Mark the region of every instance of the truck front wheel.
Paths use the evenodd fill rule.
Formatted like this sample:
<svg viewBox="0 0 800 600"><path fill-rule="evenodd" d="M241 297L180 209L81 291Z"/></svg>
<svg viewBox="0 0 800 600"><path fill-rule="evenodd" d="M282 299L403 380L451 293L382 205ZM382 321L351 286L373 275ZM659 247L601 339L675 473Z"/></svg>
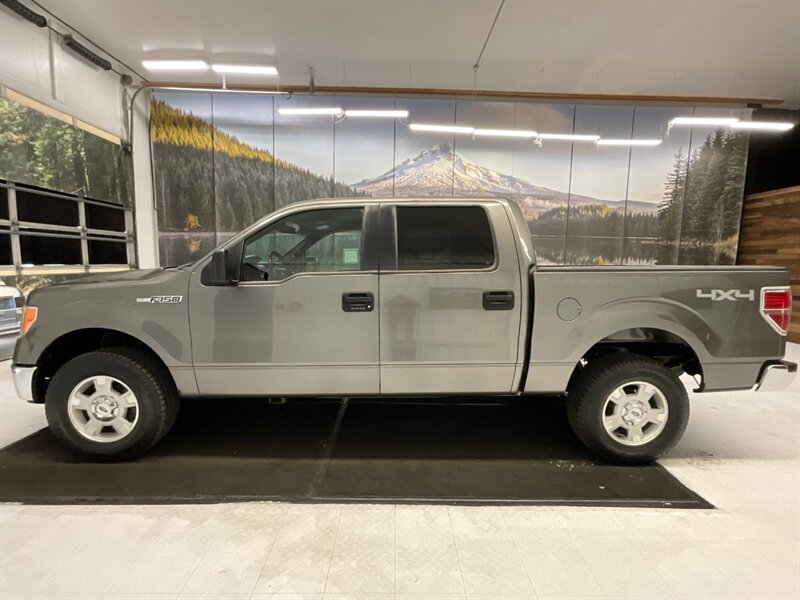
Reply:
<svg viewBox="0 0 800 600"><path fill-rule="evenodd" d="M590 361L574 378L570 385L567 404L569 421L578 438L597 455L613 462L628 464L640 464L651 462L674 446L684 433L689 417L689 403L686 389L674 373L659 363L646 357L628 354L612 354Z"/></svg>
<svg viewBox="0 0 800 600"><path fill-rule="evenodd" d="M80 355L64 364L54 375L47 389L45 400L45 411L49 426L55 436L66 442L83 455L97 459L126 459L141 455L161 439L173 424L177 416L179 401L177 391L162 366L146 353L132 348L109 348Z"/></svg>

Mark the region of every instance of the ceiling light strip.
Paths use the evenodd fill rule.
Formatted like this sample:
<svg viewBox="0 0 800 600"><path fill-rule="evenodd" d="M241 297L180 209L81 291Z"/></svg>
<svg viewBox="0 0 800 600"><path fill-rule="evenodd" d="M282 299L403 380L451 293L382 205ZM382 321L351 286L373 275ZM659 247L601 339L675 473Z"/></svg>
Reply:
<svg viewBox="0 0 800 600"><path fill-rule="evenodd" d="M473 132L475 136L511 137L520 138L532 138L537 137L538 133L532 130L512 130L490 129L482 129L476 128Z"/></svg>
<svg viewBox="0 0 800 600"><path fill-rule="evenodd" d="M279 114L286 116L299 115L324 116L340 116L343 114L343 110L338 107L313 107L311 108L279 108L278 110Z"/></svg>
<svg viewBox="0 0 800 600"><path fill-rule="evenodd" d="M791 129L795 126L795 123L787 122L755 121L740 121L730 126L735 129L759 131L787 131Z"/></svg>
<svg viewBox="0 0 800 600"><path fill-rule="evenodd" d="M440 125L432 124L413 123L408 126L413 131L444 133L471 134L475 133L475 128L472 127L460 126Z"/></svg>
<svg viewBox="0 0 800 600"><path fill-rule="evenodd" d="M546 133L539 133L537 137L542 140L559 140L580 141L595 142L600 139L600 135L582 134L568 134Z"/></svg>
<svg viewBox="0 0 800 600"><path fill-rule="evenodd" d="M275 66L267 65L253 65L231 64L222 64L212 63L211 68L215 73L226 74L243 74L260 75L275 76L279 73Z"/></svg>
<svg viewBox="0 0 800 600"><path fill-rule="evenodd" d="M611 139L601 138L594 143L599 145L620 146L656 146L662 143L662 139Z"/></svg>
<svg viewBox="0 0 800 600"><path fill-rule="evenodd" d="M727 117L677 117L669 120L669 126L730 126L738 122L739 118Z"/></svg>
<svg viewBox="0 0 800 600"><path fill-rule="evenodd" d="M349 109L344 111L345 116L358 118L362 117L375 118L407 118L409 115L409 111L405 110L373 110Z"/></svg>

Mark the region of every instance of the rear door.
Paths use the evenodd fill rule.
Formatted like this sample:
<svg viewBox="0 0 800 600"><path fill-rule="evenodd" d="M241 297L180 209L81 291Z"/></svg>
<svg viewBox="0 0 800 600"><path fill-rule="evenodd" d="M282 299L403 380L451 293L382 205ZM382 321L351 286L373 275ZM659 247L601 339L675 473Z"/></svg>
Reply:
<svg viewBox="0 0 800 600"><path fill-rule="evenodd" d="M494 202L470 203L425 201L381 206L380 332L381 394L507 393L512 390L519 339L521 312L521 285L518 259L511 225L502 205Z"/></svg>

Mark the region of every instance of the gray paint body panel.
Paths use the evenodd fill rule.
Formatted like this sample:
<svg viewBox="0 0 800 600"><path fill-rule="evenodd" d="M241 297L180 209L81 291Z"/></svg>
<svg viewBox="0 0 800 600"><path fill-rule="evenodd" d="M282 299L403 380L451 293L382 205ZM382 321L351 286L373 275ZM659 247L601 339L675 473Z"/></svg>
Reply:
<svg viewBox="0 0 800 600"><path fill-rule="evenodd" d="M787 285L788 275L784 269L767 267L753 269L737 267L564 268L542 267L533 272L534 302L533 338L527 392L563 391L577 362L596 343L621 331L634 328L648 328L662 330L678 336L692 348L702 365L705 390L752 387L763 362L784 356L785 338L777 334L759 313L759 291L761 287ZM697 290L754 290L754 300L741 299L716 301L698 297ZM557 305L565 296L574 298L581 304L581 314L573 321L564 321L557 316Z"/></svg>
<svg viewBox="0 0 800 600"><path fill-rule="evenodd" d="M493 269L470 271L313 273L278 282L207 288L200 283L200 274L211 255L184 269L164 269L88 277L40 289L31 294L29 303L40 308L38 321L16 345L13 361L16 365L35 366L46 348L61 336L80 329L101 328L123 332L146 343L168 366L182 395L353 395L357 394L562 393L582 356L597 342L625 329L652 328L675 334L691 347L701 363L705 390L752 387L764 362L783 357L785 342L758 313L760 287L788 285L787 270L773 267L537 267L527 224L517 204L501 199L426 199L335 199L294 204L268 216L224 245L229 248L263 227L295 211L380 204L477 204L490 214L498 259ZM514 290L517 302L511 311L483 311L480 303L483 290ZM342 292L373 292L377 309L371 312L344 313L340 305ZM698 298L697 290L752 290L755 300ZM135 300L153 296L183 296L179 303L148 303ZM533 293L533 320L530 354L527 350L529 296ZM559 318L559 305L566 297L570 299Z"/></svg>

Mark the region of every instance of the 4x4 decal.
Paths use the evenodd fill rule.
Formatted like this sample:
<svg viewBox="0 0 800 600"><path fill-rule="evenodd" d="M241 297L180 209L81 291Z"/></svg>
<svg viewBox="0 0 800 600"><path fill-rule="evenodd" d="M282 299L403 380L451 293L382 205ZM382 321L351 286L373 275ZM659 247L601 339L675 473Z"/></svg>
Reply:
<svg viewBox="0 0 800 600"><path fill-rule="evenodd" d="M747 290L740 290L736 289L732 290L713 289L706 291L697 288L696 293L697 298L707 298L713 301L722 301L726 300L731 301L744 300L755 301L755 294L753 289Z"/></svg>

